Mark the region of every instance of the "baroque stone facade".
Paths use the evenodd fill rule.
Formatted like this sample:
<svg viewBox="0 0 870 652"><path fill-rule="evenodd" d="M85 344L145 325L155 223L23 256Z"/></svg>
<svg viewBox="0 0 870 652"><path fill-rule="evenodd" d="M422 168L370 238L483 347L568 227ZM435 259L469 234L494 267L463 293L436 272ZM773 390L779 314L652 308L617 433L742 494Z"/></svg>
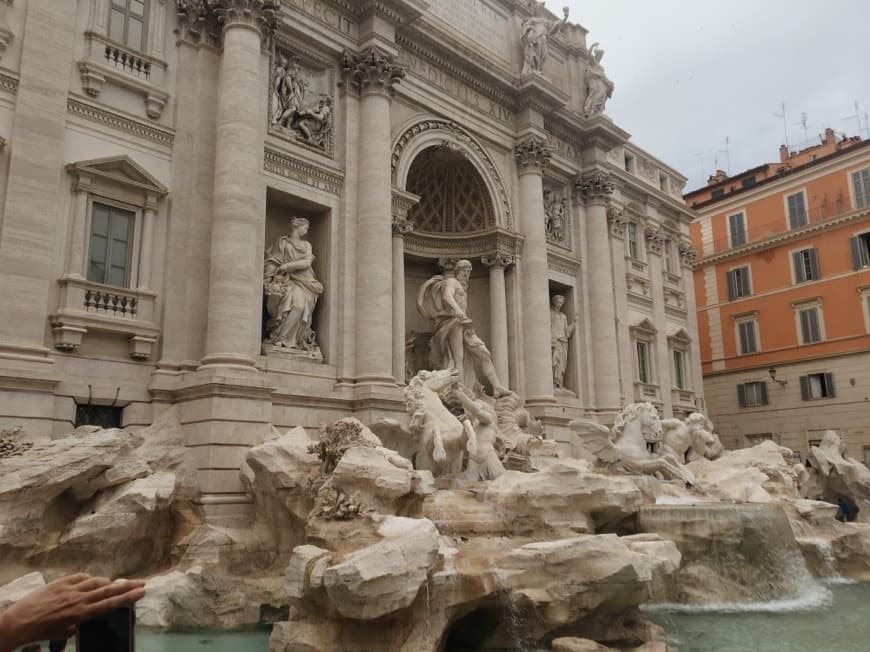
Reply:
<svg viewBox="0 0 870 652"><path fill-rule="evenodd" d="M345 0L152 0L119 16L108 0L20 0L4 4L0 50L0 202L0 291L5 307L0 326L0 426L22 426L36 439L68 428L68 423L113 419L124 425L148 425L170 406L177 406L188 444L196 456L204 502L220 515L245 505L237 469L244 450L268 436L270 425L314 427L352 413L365 422L404 412L401 388L408 371L406 340L423 341L432 324L418 313L415 297L442 259L469 259L474 264L466 296L477 334L488 344L499 379L522 396L552 437L566 437L568 420L583 416L610 421L624 403L651 400L665 416L688 414L702 404L688 226L691 212L680 203L681 175L630 143L628 134L601 112L613 86L601 70L599 49L587 46L587 29L523 0L386 0L356 3ZM307 220L305 264L323 290L302 322L315 334L319 356L263 355L269 315L264 302L264 250L289 234L291 217ZM552 295L564 296L564 314L579 317L566 349L560 392L553 384L550 309ZM76 64L45 67L44 60Z"/></svg>

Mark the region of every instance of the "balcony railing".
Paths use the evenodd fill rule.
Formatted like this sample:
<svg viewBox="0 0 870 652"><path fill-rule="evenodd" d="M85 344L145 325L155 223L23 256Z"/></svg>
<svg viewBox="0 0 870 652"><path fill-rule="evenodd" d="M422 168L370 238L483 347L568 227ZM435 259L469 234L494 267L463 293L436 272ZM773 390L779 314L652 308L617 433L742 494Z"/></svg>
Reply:
<svg viewBox="0 0 870 652"><path fill-rule="evenodd" d="M704 244L702 257L718 254L733 250L737 250L748 245L776 236L799 231L807 226L819 224L833 220L854 210L849 200L842 193L834 200L825 200L817 205L807 209L805 217L800 224L790 228L791 221L788 216L781 217L762 224L753 224L746 231L745 240L739 244L732 244L728 237L715 240L710 244Z"/></svg>

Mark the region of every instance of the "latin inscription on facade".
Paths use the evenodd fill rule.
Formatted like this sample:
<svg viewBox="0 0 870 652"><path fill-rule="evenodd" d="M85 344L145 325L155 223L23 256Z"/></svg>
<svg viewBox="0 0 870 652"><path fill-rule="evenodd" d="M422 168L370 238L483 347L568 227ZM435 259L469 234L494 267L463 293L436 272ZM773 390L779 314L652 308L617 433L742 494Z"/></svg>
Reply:
<svg viewBox="0 0 870 652"><path fill-rule="evenodd" d="M399 52L398 63L409 72L423 79L457 99L465 105L507 124L512 124L514 117L512 112L499 103L489 98L470 86L461 82L445 71L433 65L421 57L417 56L405 49Z"/></svg>
<svg viewBox="0 0 870 652"><path fill-rule="evenodd" d="M338 12L334 8L319 0L284 0L284 3L306 14L337 31L348 36L354 36L355 26L351 20Z"/></svg>
<svg viewBox="0 0 870 652"><path fill-rule="evenodd" d="M439 0L430 4L429 12L441 19L459 31L465 34L478 44L507 60L511 59L510 45L512 41L508 33L509 29L508 19L484 0Z"/></svg>

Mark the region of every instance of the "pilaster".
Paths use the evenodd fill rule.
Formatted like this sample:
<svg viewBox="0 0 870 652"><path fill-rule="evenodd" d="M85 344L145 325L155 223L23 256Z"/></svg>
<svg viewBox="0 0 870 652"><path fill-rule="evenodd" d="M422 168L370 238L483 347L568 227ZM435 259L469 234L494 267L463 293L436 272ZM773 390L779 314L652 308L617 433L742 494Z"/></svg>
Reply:
<svg viewBox="0 0 870 652"><path fill-rule="evenodd" d="M405 339L406 335L405 302L404 237L414 229L414 223L407 219L409 210L420 201L421 197L394 188L392 196L392 261L393 283L393 374L398 384L405 384Z"/></svg>
<svg viewBox="0 0 870 652"><path fill-rule="evenodd" d="M507 301L505 274L506 268L517 262L513 255L504 253L481 256L481 260L489 269L489 275L491 340L490 344L493 361L498 377L506 380L510 378L509 357Z"/></svg>

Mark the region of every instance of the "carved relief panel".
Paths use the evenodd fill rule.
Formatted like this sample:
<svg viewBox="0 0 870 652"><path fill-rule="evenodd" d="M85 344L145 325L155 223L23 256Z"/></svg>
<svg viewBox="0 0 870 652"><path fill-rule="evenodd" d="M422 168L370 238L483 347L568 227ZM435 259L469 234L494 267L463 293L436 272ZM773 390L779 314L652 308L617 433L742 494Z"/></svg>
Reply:
<svg viewBox="0 0 870 652"><path fill-rule="evenodd" d="M545 213L545 222L547 242L570 249L572 244L571 239L572 228L570 194L567 188L563 186L545 184L543 196Z"/></svg>
<svg viewBox="0 0 870 652"><path fill-rule="evenodd" d="M334 121L336 73L334 67L325 60L280 41L274 49L270 66L269 103L269 133L279 138L332 157L334 156Z"/></svg>

